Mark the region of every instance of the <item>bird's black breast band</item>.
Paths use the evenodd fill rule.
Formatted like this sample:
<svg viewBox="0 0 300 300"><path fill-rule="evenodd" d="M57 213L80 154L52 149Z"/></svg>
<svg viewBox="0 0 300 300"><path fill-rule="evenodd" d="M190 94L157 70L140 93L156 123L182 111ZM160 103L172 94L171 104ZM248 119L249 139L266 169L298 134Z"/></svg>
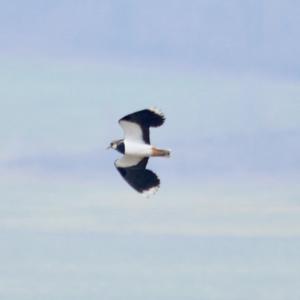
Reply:
<svg viewBox="0 0 300 300"><path fill-rule="evenodd" d="M121 153L124 154L125 154L125 146L124 142L121 142L121 143L117 145L117 149L116 150Z"/></svg>

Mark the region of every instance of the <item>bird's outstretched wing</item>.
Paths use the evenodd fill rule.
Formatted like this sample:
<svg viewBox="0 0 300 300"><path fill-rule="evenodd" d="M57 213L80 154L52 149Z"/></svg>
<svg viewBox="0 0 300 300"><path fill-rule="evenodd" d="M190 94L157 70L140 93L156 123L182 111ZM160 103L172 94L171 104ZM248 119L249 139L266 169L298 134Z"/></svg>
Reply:
<svg viewBox="0 0 300 300"><path fill-rule="evenodd" d="M125 139L137 142L142 142L147 144L151 144L150 143L149 127L156 127L160 126L164 123L165 119L164 115L158 109L152 108L150 109L146 109L127 115L119 120L119 122L124 131Z"/></svg>
<svg viewBox="0 0 300 300"><path fill-rule="evenodd" d="M155 173L150 170L146 169L147 161L148 163L148 157L142 158L137 157L133 156L124 155L123 157L115 162L115 166L121 175L131 187L135 189L137 192L141 193L146 196L149 196L153 194L159 189L160 181L158 177Z"/></svg>

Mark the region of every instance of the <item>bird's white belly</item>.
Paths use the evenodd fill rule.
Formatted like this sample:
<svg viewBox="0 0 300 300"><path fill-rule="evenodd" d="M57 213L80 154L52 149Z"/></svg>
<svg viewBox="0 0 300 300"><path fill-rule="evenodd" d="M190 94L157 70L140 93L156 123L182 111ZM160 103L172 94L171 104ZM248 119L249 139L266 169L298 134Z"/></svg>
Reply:
<svg viewBox="0 0 300 300"><path fill-rule="evenodd" d="M124 141L125 147L125 154L142 157L147 157L151 156L152 152L152 146L147 144Z"/></svg>

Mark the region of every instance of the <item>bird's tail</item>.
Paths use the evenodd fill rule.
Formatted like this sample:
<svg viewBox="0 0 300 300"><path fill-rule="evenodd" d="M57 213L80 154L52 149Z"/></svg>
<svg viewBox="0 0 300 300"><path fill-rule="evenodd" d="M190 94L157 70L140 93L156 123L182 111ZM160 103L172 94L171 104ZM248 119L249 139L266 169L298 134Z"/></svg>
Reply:
<svg viewBox="0 0 300 300"><path fill-rule="evenodd" d="M154 147L152 147L152 154L151 156L167 157L170 157L171 153L171 151L169 150L162 149L158 149Z"/></svg>

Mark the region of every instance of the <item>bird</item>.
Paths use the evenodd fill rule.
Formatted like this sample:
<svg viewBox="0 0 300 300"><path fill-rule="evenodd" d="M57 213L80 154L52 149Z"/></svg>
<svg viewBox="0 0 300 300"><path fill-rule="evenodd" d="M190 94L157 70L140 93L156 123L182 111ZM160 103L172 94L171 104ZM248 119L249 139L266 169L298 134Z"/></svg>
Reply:
<svg viewBox="0 0 300 300"><path fill-rule="evenodd" d="M160 179L154 172L146 168L148 161L150 157L170 157L171 151L169 150L157 148L150 143L150 127L160 127L165 121L165 116L161 111L154 107L154 108L145 109L126 115L119 120L119 123L123 130L125 138L112 141L107 148L109 149L113 149L124 155L115 161L114 165L121 175L130 186L139 193L147 197L151 196L157 192L160 186Z"/></svg>

